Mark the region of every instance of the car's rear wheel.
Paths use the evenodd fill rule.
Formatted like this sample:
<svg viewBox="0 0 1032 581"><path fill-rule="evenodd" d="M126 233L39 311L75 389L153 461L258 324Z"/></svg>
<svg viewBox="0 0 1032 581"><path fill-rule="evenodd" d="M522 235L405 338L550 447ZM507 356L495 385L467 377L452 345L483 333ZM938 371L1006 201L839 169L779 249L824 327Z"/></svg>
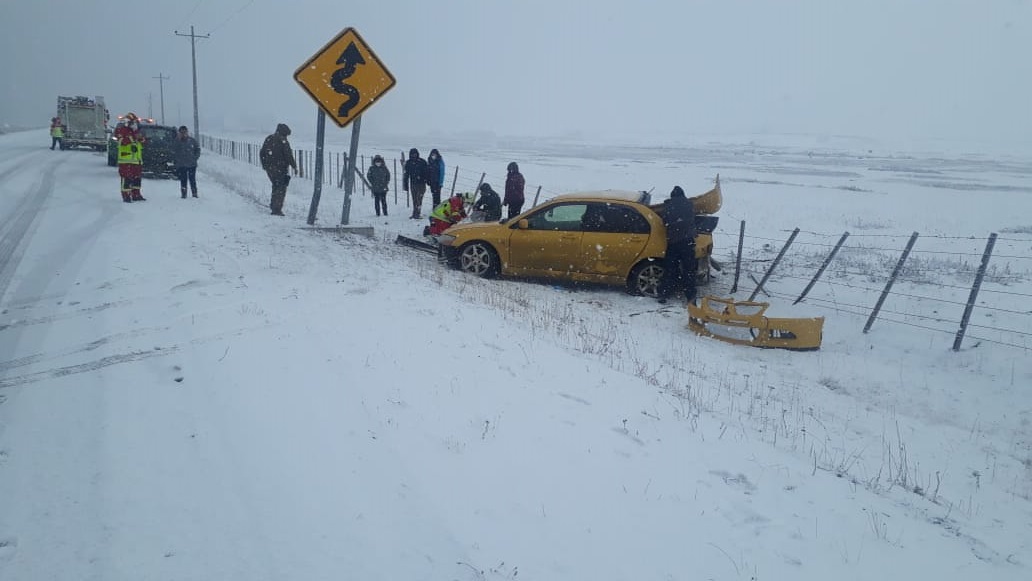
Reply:
<svg viewBox="0 0 1032 581"><path fill-rule="evenodd" d="M630 294L641 295L654 298L659 296L659 292L665 270L662 262L658 260L647 260L640 263L633 268L629 277L627 285L627 289Z"/></svg>
<svg viewBox="0 0 1032 581"><path fill-rule="evenodd" d="M498 254L491 245L480 241L475 241L466 244L459 249L459 266L462 271L485 278L489 278L497 274L500 269L500 262Z"/></svg>

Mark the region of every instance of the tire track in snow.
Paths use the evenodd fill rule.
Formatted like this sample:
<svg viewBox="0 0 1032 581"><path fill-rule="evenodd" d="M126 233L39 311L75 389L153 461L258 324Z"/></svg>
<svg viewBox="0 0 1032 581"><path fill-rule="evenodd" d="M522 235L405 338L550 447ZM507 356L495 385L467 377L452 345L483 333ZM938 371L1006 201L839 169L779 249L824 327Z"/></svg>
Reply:
<svg viewBox="0 0 1032 581"><path fill-rule="evenodd" d="M21 252L31 236L30 229L43 205L52 193L56 179L56 170L67 159L63 157L56 162L47 166L42 178L34 190L26 193L12 213L10 218L0 225L0 297L0 304L21 259ZM10 175L20 170L27 169L22 163L0 174L0 180L4 180Z"/></svg>

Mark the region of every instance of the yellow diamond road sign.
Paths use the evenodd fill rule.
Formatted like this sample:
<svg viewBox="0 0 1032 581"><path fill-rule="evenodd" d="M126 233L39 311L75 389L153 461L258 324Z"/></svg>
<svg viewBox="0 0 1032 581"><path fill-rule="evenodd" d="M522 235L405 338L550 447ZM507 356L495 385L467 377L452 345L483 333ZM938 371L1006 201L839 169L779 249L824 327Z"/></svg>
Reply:
<svg viewBox="0 0 1032 581"><path fill-rule="evenodd" d="M346 126L396 84L396 80L354 29L349 27L345 29L294 72L294 78L301 86L340 127Z"/></svg>

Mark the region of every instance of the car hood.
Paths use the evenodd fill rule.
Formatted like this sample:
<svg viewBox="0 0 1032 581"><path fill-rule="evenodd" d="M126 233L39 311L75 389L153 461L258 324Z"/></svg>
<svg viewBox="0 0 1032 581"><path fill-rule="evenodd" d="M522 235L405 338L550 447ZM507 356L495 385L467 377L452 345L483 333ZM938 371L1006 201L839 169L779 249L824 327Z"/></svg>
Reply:
<svg viewBox="0 0 1032 581"><path fill-rule="evenodd" d="M507 224L495 222L464 222L452 226L447 229L447 233L452 235L475 236L487 235L490 233L498 233L510 229Z"/></svg>

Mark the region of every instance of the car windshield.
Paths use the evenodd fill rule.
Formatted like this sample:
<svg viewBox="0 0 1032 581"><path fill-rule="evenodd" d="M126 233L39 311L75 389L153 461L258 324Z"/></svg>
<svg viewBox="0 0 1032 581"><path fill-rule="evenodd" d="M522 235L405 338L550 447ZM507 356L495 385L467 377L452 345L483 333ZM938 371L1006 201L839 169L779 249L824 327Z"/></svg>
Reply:
<svg viewBox="0 0 1032 581"><path fill-rule="evenodd" d="M163 127L148 126L144 125L140 129L145 138L152 142L161 141L172 141L175 137L175 130L171 128Z"/></svg>

